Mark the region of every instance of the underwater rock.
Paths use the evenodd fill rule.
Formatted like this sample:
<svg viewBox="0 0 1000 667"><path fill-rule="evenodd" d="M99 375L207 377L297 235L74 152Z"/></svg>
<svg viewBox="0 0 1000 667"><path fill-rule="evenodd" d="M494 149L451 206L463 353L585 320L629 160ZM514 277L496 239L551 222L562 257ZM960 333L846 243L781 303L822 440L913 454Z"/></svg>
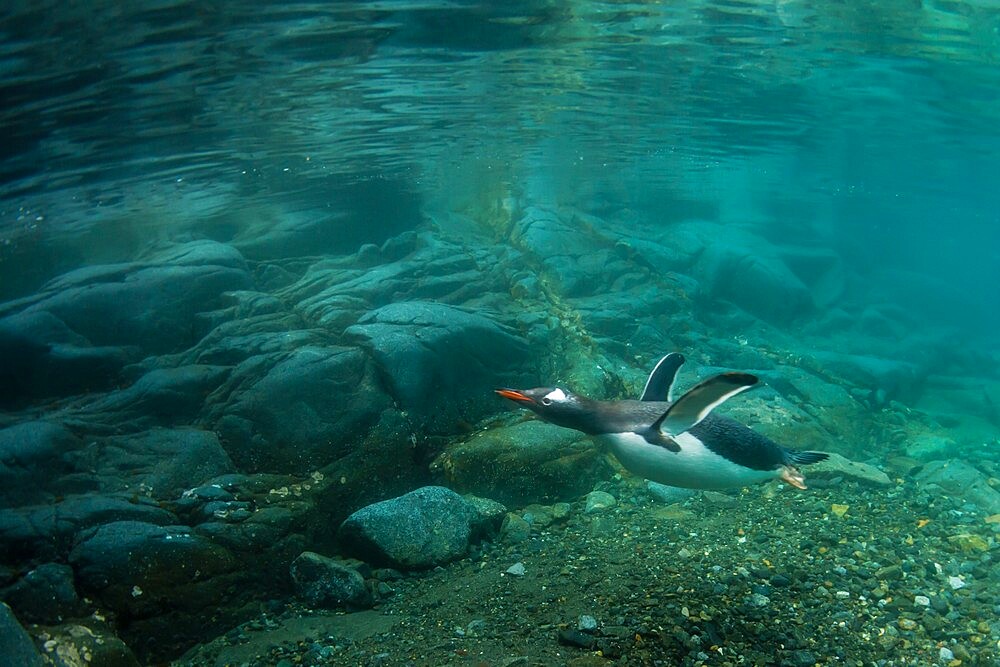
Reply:
<svg viewBox="0 0 1000 667"><path fill-rule="evenodd" d="M145 425L187 423L199 413L207 395L224 381L230 370L224 366L187 365L175 368L160 368L151 370L143 375L131 386L111 393L82 407L81 412L92 416L93 421L119 424L124 421L131 422L133 428Z"/></svg>
<svg viewBox="0 0 1000 667"><path fill-rule="evenodd" d="M388 305L368 313L344 332L372 355L391 394L401 409L417 414L428 427L435 430L452 430L457 421L474 421L493 409L484 405L490 387L517 385L531 377L527 342L487 317L444 304L429 302L402 302Z"/></svg>
<svg viewBox="0 0 1000 667"><path fill-rule="evenodd" d="M427 486L401 496L367 506L350 515L340 526L337 537L349 550L361 558L400 569L410 570L430 568L462 557L468 551L473 525L479 516L475 507L455 492L441 486Z"/></svg>
<svg viewBox="0 0 1000 667"><path fill-rule="evenodd" d="M369 608L373 605L372 595L366 586L364 579L358 571L319 554L307 551L299 555L290 565L290 574L296 588L296 594L312 607L333 608L345 607L351 610Z"/></svg>
<svg viewBox="0 0 1000 667"><path fill-rule="evenodd" d="M222 594L213 578L234 569L236 563L229 551L191 532L187 526L162 526L136 521L117 521L97 527L84 534L70 553L69 560L76 572L81 590L117 612L140 618L156 616L170 609L198 607Z"/></svg>
<svg viewBox="0 0 1000 667"><path fill-rule="evenodd" d="M60 502L0 512L0 544L4 544L6 548L0 551L0 561L14 565L22 565L28 562L63 558L68 554L77 534L100 524L125 520L131 520L163 525L177 523L177 518L169 512L153 504L141 502L138 498L90 494L86 495L68 496Z"/></svg>
<svg viewBox="0 0 1000 667"><path fill-rule="evenodd" d="M20 618L34 623L51 624L62 622L64 618L80 616L87 614L87 607L80 599L75 589L73 571L69 566L58 563L45 563L29 571L13 585L1 591L0 595L17 613Z"/></svg>
<svg viewBox="0 0 1000 667"><path fill-rule="evenodd" d="M664 485L653 481L645 480L646 487L649 492L657 501L666 505L681 502L695 495L697 491L690 489L686 489Z"/></svg>
<svg viewBox="0 0 1000 667"><path fill-rule="evenodd" d="M629 265L614 248L614 242L609 238L602 238L599 233L600 225L580 214L567 215L530 206L525 210L524 215L514 226L511 232L511 242L541 264L545 273L563 296L584 296L606 291L617 277L630 271Z"/></svg>
<svg viewBox="0 0 1000 667"><path fill-rule="evenodd" d="M809 466L805 470L808 484L808 479L829 479L840 477L868 486L891 486L893 482L886 473L871 465L850 460L837 453L829 452L826 460Z"/></svg>
<svg viewBox="0 0 1000 667"><path fill-rule="evenodd" d="M919 388L921 374L916 366L911 363L867 355L849 354L821 351L812 351L810 355L813 372L826 377L834 376L842 378L855 387L871 388L868 407L878 409L882 408L892 400L904 400L915 395Z"/></svg>
<svg viewBox="0 0 1000 667"><path fill-rule="evenodd" d="M155 498L164 499L172 498L187 489L219 475L235 472L233 464L214 432L190 428L176 429L155 429L135 435L108 438L103 441L97 466L105 482L105 489L110 491L141 488Z"/></svg>
<svg viewBox="0 0 1000 667"><path fill-rule="evenodd" d="M421 234L402 244L402 252L413 246L412 254L374 267L359 267L354 263L347 264L335 261L320 261L313 265L300 280L287 290L290 299L296 301L295 312L310 324L339 332L345 327L355 323L360 316L374 307L411 301L428 301L451 304L467 304L471 307L502 284L504 274L497 256L506 252L498 247L476 248L448 243L431 234ZM383 258L391 260L398 252L383 250Z"/></svg>
<svg viewBox="0 0 1000 667"><path fill-rule="evenodd" d="M0 600L0 655L7 664L20 667L41 667L45 664L34 643L7 605Z"/></svg>
<svg viewBox="0 0 1000 667"><path fill-rule="evenodd" d="M61 483L61 476L76 470L78 466L74 455L82 445L77 437L61 424L43 421L29 421L0 429L0 507L22 506L43 502L54 495L65 491Z"/></svg>
<svg viewBox="0 0 1000 667"><path fill-rule="evenodd" d="M671 243L676 238L683 251L676 253L676 260L672 261L661 252L651 256L656 266L688 273L701 283L710 298L728 300L750 314L775 324L787 324L810 313L815 306L809 289L784 261L778 248L766 240L734 225L723 225L702 221L693 221L670 227ZM638 252L646 253L650 252L648 244Z"/></svg>
<svg viewBox="0 0 1000 667"><path fill-rule="evenodd" d="M820 308L826 308L837 302L845 292L848 280L847 272L840 254L833 249L815 246L787 246L783 245L776 248L777 254L798 278L808 287L814 304Z"/></svg>
<svg viewBox="0 0 1000 667"><path fill-rule="evenodd" d="M478 432L465 441L448 447L432 464L432 471L460 491L492 498L509 506L520 507L531 503L558 500L574 500L592 489L595 481L608 471L607 464L594 444L580 433L535 420L530 420Z"/></svg>
<svg viewBox="0 0 1000 667"><path fill-rule="evenodd" d="M60 320L46 312L20 313L0 320L0 406L17 407L39 398L64 396L89 391L102 390L112 387L119 377L125 364L136 359L138 355L136 350L110 346L94 347L85 339L69 330Z"/></svg>
<svg viewBox="0 0 1000 667"><path fill-rule="evenodd" d="M232 398L223 405L214 406L218 416L216 426L231 458L242 471L301 472L310 471L346 455L351 444L359 441L378 420L381 413L391 405L390 399L380 390L373 365L363 352L355 348L306 346L280 357L252 357L234 369L232 383L236 385Z"/></svg>
<svg viewBox="0 0 1000 667"><path fill-rule="evenodd" d="M89 665L96 667L139 667L140 663L127 645L115 635L109 626L93 617L75 622L33 629L44 647L45 662L53 667L85 667Z"/></svg>
<svg viewBox="0 0 1000 667"><path fill-rule="evenodd" d="M43 288L41 298L25 309L25 313L48 313L59 319L71 330L95 346L137 346L152 354L181 350L192 346L205 332L198 313L219 308L223 292L250 289L252 281L240 255L233 248L208 241L199 241L178 246L153 258L147 263L94 266L76 270L52 281Z"/></svg>
<svg viewBox="0 0 1000 667"><path fill-rule="evenodd" d="M601 349L615 352L629 358L637 351L645 351L656 354L670 335L693 328L692 313L693 295L679 284L669 280L665 284L644 279L642 283L629 289L620 288L593 296L571 298L566 301L574 307L587 334L599 342ZM647 316L636 316L644 312Z"/></svg>
<svg viewBox="0 0 1000 667"><path fill-rule="evenodd" d="M503 504L488 498L483 498L467 493L464 497L476 510L476 517L472 525L472 540L482 539L494 534L499 531L507 513L507 509Z"/></svg>
<svg viewBox="0 0 1000 667"><path fill-rule="evenodd" d="M984 474L966 462L959 460L939 460L927 463L922 470L917 473L916 480L924 486L936 484L949 494L961 498L977 506L987 514L1000 512L1000 492L990 486L988 479Z"/></svg>

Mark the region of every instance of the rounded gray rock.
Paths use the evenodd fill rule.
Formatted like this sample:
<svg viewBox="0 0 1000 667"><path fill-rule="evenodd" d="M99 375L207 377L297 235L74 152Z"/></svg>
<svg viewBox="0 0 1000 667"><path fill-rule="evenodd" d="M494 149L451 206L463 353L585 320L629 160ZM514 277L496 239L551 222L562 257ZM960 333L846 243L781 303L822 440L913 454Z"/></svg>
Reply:
<svg viewBox="0 0 1000 667"><path fill-rule="evenodd" d="M395 498L364 507L348 517L339 528L338 539L350 550L362 558L401 569L425 569L460 558L467 552L474 523L478 520L479 515L474 506L456 493L444 487L427 486Z"/></svg>

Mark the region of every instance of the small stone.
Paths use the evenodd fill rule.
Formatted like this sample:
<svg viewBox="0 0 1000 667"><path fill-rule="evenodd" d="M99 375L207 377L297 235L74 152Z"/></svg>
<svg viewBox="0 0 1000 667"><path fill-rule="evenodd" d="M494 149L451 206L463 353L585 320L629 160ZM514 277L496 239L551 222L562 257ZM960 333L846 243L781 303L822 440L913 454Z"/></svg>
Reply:
<svg viewBox="0 0 1000 667"><path fill-rule="evenodd" d="M586 649L591 649L595 644L595 639L591 635L575 630L566 629L560 631L558 635L558 642L563 645L573 646Z"/></svg>
<svg viewBox="0 0 1000 667"><path fill-rule="evenodd" d="M531 532L531 526L524 518L513 513L508 513L504 519L500 531L501 538L507 542L519 542L527 540L530 536Z"/></svg>
<svg viewBox="0 0 1000 667"><path fill-rule="evenodd" d="M593 491L586 495L586 505L585 512L588 514L599 512L614 506L617 502L616 498L610 494L602 491Z"/></svg>
<svg viewBox="0 0 1000 667"><path fill-rule="evenodd" d="M954 652L950 649L946 647L941 647L939 650L939 657L942 662L949 662L955 658Z"/></svg>
<svg viewBox="0 0 1000 667"><path fill-rule="evenodd" d="M835 594L836 598L841 599L846 599L850 597L850 592L846 591L837 591Z"/></svg>
<svg viewBox="0 0 1000 667"><path fill-rule="evenodd" d="M658 501L667 505L683 501L695 494L694 490L680 488L663 485L652 481L647 481L647 488L651 496Z"/></svg>
<svg viewBox="0 0 1000 667"><path fill-rule="evenodd" d="M916 629L919 625L913 619L905 618L900 618L897 624L898 624L899 628L906 631L912 631Z"/></svg>
<svg viewBox="0 0 1000 667"><path fill-rule="evenodd" d="M964 533L948 537L949 542L959 547L963 553L969 554L985 552L989 550L989 546L988 542L978 535Z"/></svg>
<svg viewBox="0 0 1000 667"><path fill-rule="evenodd" d="M770 598L762 594L758 593L754 593L748 597L747 601L751 606L761 608L767 606L770 602Z"/></svg>
<svg viewBox="0 0 1000 667"><path fill-rule="evenodd" d="M803 650L797 650L792 653L791 660L792 664L798 667L811 667L817 663L816 658L811 652Z"/></svg>
<svg viewBox="0 0 1000 667"><path fill-rule="evenodd" d="M914 605L922 607L930 607L930 600L927 596L919 595L914 596Z"/></svg>
<svg viewBox="0 0 1000 667"><path fill-rule="evenodd" d="M577 627L581 632L594 633L598 627L598 623L595 617L585 614L579 616Z"/></svg>
<svg viewBox="0 0 1000 667"><path fill-rule="evenodd" d="M774 574L770 579L770 585L777 587L786 587L791 585L791 580L787 576L780 574Z"/></svg>
<svg viewBox="0 0 1000 667"><path fill-rule="evenodd" d="M961 577L955 576L949 576L948 579L949 586L954 590L957 590L963 588L967 585L965 581Z"/></svg>
<svg viewBox="0 0 1000 667"><path fill-rule="evenodd" d="M524 576L526 572L526 568L522 562L517 562L511 566L505 571L507 575L518 576Z"/></svg>
<svg viewBox="0 0 1000 667"><path fill-rule="evenodd" d="M841 504L837 504L835 503L831 505L831 510L833 514L839 517L843 517L849 509L849 505Z"/></svg>
<svg viewBox="0 0 1000 667"><path fill-rule="evenodd" d="M726 494L714 491L704 491L702 495L703 499L709 504L722 508L733 508L735 507L740 503L736 497Z"/></svg>

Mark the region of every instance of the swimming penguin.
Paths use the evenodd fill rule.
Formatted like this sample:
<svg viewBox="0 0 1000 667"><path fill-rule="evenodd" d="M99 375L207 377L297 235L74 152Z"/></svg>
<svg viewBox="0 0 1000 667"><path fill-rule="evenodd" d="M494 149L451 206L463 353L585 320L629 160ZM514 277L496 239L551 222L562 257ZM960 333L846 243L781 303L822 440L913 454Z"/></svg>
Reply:
<svg viewBox="0 0 1000 667"><path fill-rule="evenodd" d="M635 475L669 486L700 489L716 489L741 486L777 478L799 489L807 488L798 466L820 462L828 457L826 453L789 450L734 420L713 414L712 410L729 398L758 384L758 378L748 373L728 372L704 380L674 401L673 386L677 372L685 360L681 354L671 353L661 359L650 374L640 400L600 401L587 398L558 387L544 387L526 390L498 389L495 393L537 413L544 421L583 432L606 444L625 468Z"/></svg>

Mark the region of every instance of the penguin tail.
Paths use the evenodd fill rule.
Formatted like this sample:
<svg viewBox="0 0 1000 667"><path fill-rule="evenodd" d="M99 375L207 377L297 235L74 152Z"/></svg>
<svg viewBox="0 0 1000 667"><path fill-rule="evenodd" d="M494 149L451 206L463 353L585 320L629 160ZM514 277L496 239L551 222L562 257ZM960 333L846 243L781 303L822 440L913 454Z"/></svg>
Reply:
<svg viewBox="0 0 1000 667"><path fill-rule="evenodd" d="M798 451L792 451L794 452L789 452L788 457L789 462L794 465L807 465L817 463L827 459L830 456L826 453L820 452L806 451L802 452Z"/></svg>

